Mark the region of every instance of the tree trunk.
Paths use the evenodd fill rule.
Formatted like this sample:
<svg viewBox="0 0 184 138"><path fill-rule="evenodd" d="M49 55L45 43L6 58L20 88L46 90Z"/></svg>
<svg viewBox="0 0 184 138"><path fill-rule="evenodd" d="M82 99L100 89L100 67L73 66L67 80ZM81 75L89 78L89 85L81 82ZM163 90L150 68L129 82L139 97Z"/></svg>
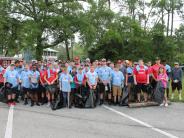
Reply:
<svg viewBox="0 0 184 138"><path fill-rule="evenodd" d="M66 50L67 60L71 60L70 59L69 47L68 40L65 40Z"/></svg>
<svg viewBox="0 0 184 138"><path fill-rule="evenodd" d="M169 35L169 31L170 25L169 27L170 23L170 10L168 10L168 14L167 25L167 36Z"/></svg>
<svg viewBox="0 0 184 138"><path fill-rule="evenodd" d="M36 53L36 60L42 60L43 50L43 49L40 38L38 35L37 40Z"/></svg>
<svg viewBox="0 0 184 138"><path fill-rule="evenodd" d="M162 12L161 10L162 14L162 25L164 25L164 6L162 4Z"/></svg>
<svg viewBox="0 0 184 138"><path fill-rule="evenodd" d="M172 10L171 13L171 37L173 34L173 29L174 15L174 7L175 9L174 4L174 0L171 0L172 4L171 9Z"/></svg>
<svg viewBox="0 0 184 138"><path fill-rule="evenodd" d="M108 0L108 4L110 10L111 8L111 0Z"/></svg>

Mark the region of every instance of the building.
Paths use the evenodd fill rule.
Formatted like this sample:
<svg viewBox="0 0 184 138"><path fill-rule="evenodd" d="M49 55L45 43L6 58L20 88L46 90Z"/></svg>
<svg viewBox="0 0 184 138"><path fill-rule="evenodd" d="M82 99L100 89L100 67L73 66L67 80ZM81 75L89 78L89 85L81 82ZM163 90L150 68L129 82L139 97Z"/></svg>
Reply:
<svg viewBox="0 0 184 138"><path fill-rule="evenodd" d="M43 60L56 60L57 58L57 54L59 51L49 48L47 48L43 50L43 55L42 56Z"/></svg>

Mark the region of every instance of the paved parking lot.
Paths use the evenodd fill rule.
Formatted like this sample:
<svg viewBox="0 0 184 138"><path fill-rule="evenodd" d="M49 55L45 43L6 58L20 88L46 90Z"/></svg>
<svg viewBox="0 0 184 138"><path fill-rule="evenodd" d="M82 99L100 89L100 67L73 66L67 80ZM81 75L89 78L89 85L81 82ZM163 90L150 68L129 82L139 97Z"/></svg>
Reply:
<svg viewBox="0 0 184 138"><path fill-rule="evenodd" d="M66 108L55 111L53 111L45 106L37 107L38 106L33 107L27 106L20 104L10 109L4 104L0 102L0 137L11 138L145 138L169 138L167 137L176 138L184 138L184 104L176 103L173 104L167 108L161 107L152 107L144 108L130 109L126 107L110 106L104 106L98 107L94 109L76 109L78 108L66 109Z"/></svg>

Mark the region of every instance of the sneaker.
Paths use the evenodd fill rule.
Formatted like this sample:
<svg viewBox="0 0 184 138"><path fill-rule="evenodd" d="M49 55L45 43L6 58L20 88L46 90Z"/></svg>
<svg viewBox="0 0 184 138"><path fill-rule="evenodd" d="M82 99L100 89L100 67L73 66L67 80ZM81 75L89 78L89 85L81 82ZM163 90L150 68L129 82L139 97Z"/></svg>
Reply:
<svg viewBox="0 0 184 138"><path fill-rule="evenodd" d="M40 106L40 104L38 103L35 104L38 106Z"/></svg>
<svg viewBox="0 0 184 138"><path fill-rule="evenodd" d="M31 102L31 107L33 107L34 106L34 102Z"/></svg>
<svg viewBox="0 0 184 138"><path fill-rule="evenodd" d="M173 100L174 99L174 95L172 93L171 100Z"/></svg>
<svg viewBox="0 0 184 138"><path fill-rule="evenodd" d="M160 106L164 106L164 103L163 103L161 104L160 105Z"/></svg>
<svg viewBox="0 0 184 138"><path fill-rule="evenodd" d="M49 101L47 104L47 107L50 107L51 105Z"/></svg>
<svg viewBox="0 0 184 138"><path fill-rule="evenodd" d="M180 94L179 96L179 100L181 101L182 100L182 96Z"/></svg>
<svg viewBox="0 0 184 138"><path fill-rule="evenodd" d="M24 105L27 105L29 103L26 101L25 100Z"/></svg>
<svg viewBox="0 0 184 138"><path fill-rule="evenodd" d="M168 107L168 103L165 103L165 107Z"/></svg>

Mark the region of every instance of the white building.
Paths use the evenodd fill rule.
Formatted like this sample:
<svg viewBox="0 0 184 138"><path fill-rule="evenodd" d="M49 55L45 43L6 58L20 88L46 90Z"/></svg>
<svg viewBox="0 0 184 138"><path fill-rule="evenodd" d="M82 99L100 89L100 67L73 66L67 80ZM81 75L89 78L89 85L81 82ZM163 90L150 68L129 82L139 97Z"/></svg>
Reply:
<svg viewBox="0 0 184 138"><path fill-rule="evenodd" d="M57 58L57 54L59 51L49 48L47 48L43 50L43 54L42 57L44 61L45 59L48 60L56 60Z"/></svg>

